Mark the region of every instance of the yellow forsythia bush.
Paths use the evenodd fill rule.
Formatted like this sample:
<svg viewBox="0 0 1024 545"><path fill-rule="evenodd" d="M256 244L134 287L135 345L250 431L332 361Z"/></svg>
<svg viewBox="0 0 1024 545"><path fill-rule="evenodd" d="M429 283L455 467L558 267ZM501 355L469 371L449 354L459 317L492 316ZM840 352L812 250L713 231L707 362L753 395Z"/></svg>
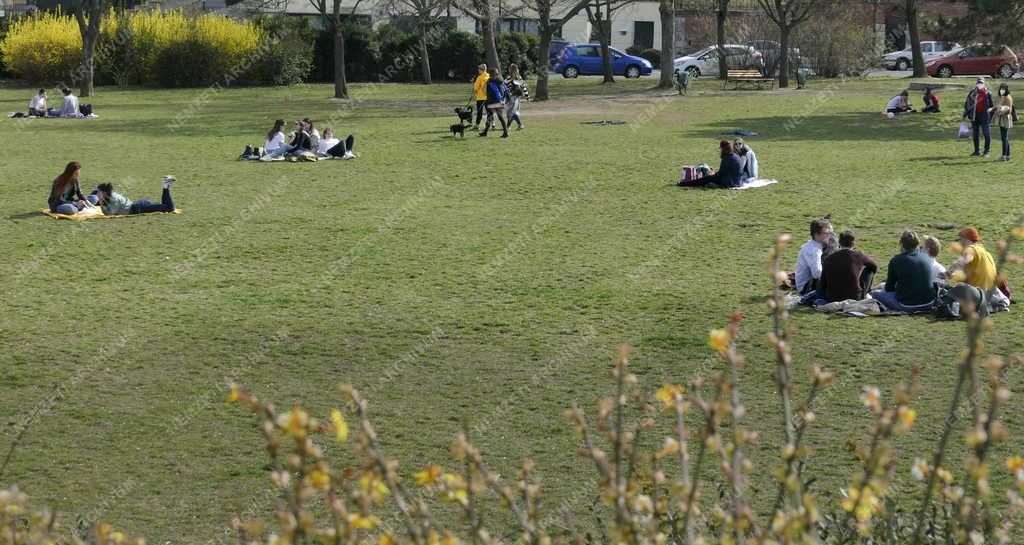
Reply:
<svg viewBox="0 0 1024 545"><path fill-rule="evenodd" d="M45 12L35 16L16 19L12 22L4 39L0 44L0 49L8 69L25 79L34 82L52 82L68 78L70 73L80 64L82 43L78 26L74 18L58 11L54 12Z"/></svg>
<svg viewBox="0 0 1024 545"><path fill-rule="evenodd" d="M228 70L244 62L266 38L265 32L253 24L212 14L190 17L179 11L145 11L122 13L111 10L104 18L96 54L97 68L101 78L113 74L128 74L132 83L149 83L157 81L161 53L180 50L183 43L199 44L215 58L220 70ZM0 46L9 69L24 79L42 83L67 79L80 62L82 42L77 24L73 16L57 11L15 21ZM204 59L189 59L190 62L202 62Z"/></svg>

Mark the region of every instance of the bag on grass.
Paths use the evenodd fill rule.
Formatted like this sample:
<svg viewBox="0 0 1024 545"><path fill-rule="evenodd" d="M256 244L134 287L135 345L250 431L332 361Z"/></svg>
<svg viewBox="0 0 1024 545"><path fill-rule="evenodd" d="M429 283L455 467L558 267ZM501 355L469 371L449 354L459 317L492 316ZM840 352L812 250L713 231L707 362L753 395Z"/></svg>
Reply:
<svg viewBox="0 0 1024 545"><path fill-rule="evenodd" d="M92 114L93 109L91 104L84 104L79 106L79 113L84 116L87 116Z"/></svg>
<svg viewBox="0 0 1024 545"><path fill-rule="evenodd" d="M697 179L697 166L693 165L684 165L681 169L680 177L680 181L691 181Z"/></svg>
<svg viewBox="0 0 1024 545"><path fill-rule="evenodd" d="M969 133L968 126L966 121L962 121L962 122L958 131L957 136L958 139L962 139L967 138Z"/></svg>

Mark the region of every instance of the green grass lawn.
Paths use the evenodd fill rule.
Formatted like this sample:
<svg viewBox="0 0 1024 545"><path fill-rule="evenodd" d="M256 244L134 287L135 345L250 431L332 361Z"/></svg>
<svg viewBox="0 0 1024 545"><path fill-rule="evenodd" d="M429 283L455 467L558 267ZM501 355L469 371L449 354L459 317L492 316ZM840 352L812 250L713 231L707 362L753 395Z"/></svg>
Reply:
<svg viewBox="0 0 1024 545"><path fill-rule="evenodd" d="M601 86L591 79L552 82L556 101L524 105L525 130L507 138L451 138L446 131L469 86L353 85L351 102L333 101L330 86L174 91L101 89L91 101L99 120L3 120L3 203L0 404L5 450L28 415L35 415L3 478L63 512L107 520L156 544L198 544L226 536L226 521L239 513L263 515L272 511L264 454L250 415L223 403L227 381L238 381L262 398L323 413L340 402L332 387L346 381L365 391L386 448L411 472L428 461L444 461L453 434L467 418L475 440L496 469L509 476L526 456L537 461L549 510L561 502L582 511L590 504L593 469L573 455L577 441L561 414L574 403L589 408L613 387L607 374L619 342L634 345L633 368L649 390L720 368L707 346L708 329L723 326L734 309L744 313L742 388L751 426L762 432L753 484L760 504L770 502L781 429L770 348L766 347L766 250L779 232L795 235L785 261L791 266L812 217L832 212L838 229L854 228L864 249L884 263L895 253L899 232L910 227L951 242L955 233L923 227L930 222L974 224L990 242L1007 231L1024 198L1021 166L969 158L969 144L953 138L959 119L916 115L889 121L878 113L906 81L815 82L805 91L722 92L716 82L698 81L685 98L651 91L652 79ZM919 427L898 441L906 482L912 459L929 453L945 416L964 325L913 318L844 319L800 311L794 316L795 369L802 385L815 362L839 374L839 383L824 395L809 437L817 491L833 499L855 467L844 444L867 435L868 415L856 397L865 383L889 388L915 364L924 365ZM158 199L162 174L179 177L172 194L183 215L82 222L55 221L40 215L51 181L71 159L83 162L83 187L109 180L130 197ZM260 143L275 118L331 119L337 134L356 133L358 160L307 164L238 162L244 144ZM782 183L752 192L686 191L674 187L680 164L716 161L717 138L736 128L761 132L748 141L758 153L763 174ZM1017 311L997 316L986 343L990 353L1011 354L1024 349L1024 323ZM0 111L24 110L32 90L1 88ZM1008 427L1021 430L1020 400L1007 406ZM940 92L946 110L956 111L963 91ZM175 131L167 127L182 111L195 113ZM627 125L591 126L581 121L623 119ZM997 489L1008 481L1004 468L992 465ZM998 455L1021 451L1024 441L1014 438ZM1024 275L1011 270L1010 283L1024 291ZM1008 382L1019 391L1024 380L1013 370ZM346 450L331 448L335 460L349 459Z"/></svg>

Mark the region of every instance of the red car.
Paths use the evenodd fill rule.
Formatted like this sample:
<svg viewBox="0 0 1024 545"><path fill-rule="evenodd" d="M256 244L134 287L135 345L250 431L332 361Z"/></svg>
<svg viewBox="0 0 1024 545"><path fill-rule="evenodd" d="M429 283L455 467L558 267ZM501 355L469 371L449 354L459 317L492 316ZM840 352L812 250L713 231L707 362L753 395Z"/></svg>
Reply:
<svg viewBox="0 0 1024 545"><path fill-rule="evenodd" d="M950 77L954 75L990 75L994 77L1010 78L1021 68L1018 58L1010 48L1005 46L994 46L982 44L975 44L952 52L947 55L930 59L926 62L926 70L929 75L935 77Z"/></svg>

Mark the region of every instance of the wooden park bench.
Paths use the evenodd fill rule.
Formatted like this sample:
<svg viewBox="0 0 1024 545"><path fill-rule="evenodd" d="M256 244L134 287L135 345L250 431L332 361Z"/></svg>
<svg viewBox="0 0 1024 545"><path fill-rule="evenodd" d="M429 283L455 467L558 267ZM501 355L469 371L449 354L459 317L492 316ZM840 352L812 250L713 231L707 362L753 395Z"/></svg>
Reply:
<svg viewBox="0 0 1024 545"><path fill-rule="evenodd" d="M727 77L723 85L724 90L728 84L734 84L734 89L738 89L740 85L745 84L756 85L758 89L762 89L764 84L768 84L770 89L774 87L774 78L766 77L758 70L754 69L731 69L727 71Z"/></svg>

